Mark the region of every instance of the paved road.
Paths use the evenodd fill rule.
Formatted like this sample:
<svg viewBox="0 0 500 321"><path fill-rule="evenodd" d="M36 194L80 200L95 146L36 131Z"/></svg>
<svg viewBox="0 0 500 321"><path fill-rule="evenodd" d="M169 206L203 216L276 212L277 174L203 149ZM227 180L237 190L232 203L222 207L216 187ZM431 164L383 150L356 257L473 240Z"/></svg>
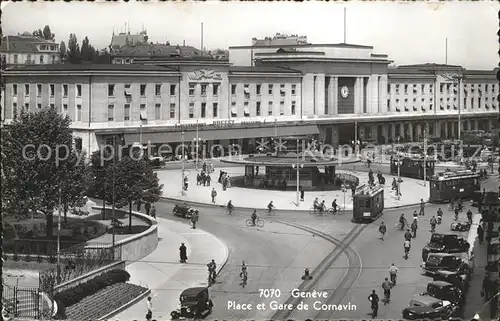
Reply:
<svg viewBox="0 0 500 321"><path fill-rule="evenodd" d="M292 290L302 282L301 277L306 267L312 270L323 260L325 256L335 248L333 244L302 230L267 220L267 214L262 215L266 225L262 228L247 228L245 221L252 213L236 210L235 216L226 216L222 208L196 206L200 211L200 228L215 235L227 244L230 253L228 262L218 277L217 282L211 289L214 305L213 313L207 318L212 319L267 319L274 313L268 307L272 300L282 303L288 298ZM292 211L280 212L271 218L301 224L308 224L313 221L316 225L328 230L334 236L341 239L356 225L351 223L347 217L336 218L335 223L332 217L320 217L308 214ZM166 201L161 201L155 205L159 216L171 218L173 205ZM247 263L249 276L248 285L242 289L240 285L240 264L244 259ZM279 298L261 297L258 289L274 289L282 291ZM247 310L228 308L228 302L233 301L240 304L252 304L252 310ZM343 270L338 270L339 275L343 275L347 266L347 258L342 254L336 262ZM257 310L256 305L264 303L268 308L263 311ZM316 315L312 311L310 317ZM176 220L183 220L178 218L172 218Z"/></svg>

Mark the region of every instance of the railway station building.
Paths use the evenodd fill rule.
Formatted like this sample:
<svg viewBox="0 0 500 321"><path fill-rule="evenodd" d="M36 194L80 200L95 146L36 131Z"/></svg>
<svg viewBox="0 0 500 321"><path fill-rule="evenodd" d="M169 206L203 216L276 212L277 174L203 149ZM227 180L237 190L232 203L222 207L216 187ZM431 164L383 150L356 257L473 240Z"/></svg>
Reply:
<svg viewBox="0 0 500 321"><path fill-rule="evenodd" d="M456 138L458 134L458 118L460 113L462 131L473 130L492 130L499 108L499 86L494 70L469 70L459 66L432 64L394 66L388 55L375 52L373 47L348 44L310 44L304 41L282 44L255 41L252 46L235 46L229 48L229 59L217 59L204 53L191 50L189 55L183 55L182 48L178 46L159 55L146 51L136 50L135 56L123 62L106 65L75 65L67 64L29 65L5 69L2 121L6 126L22 111L51 106L71 118L76 147L91 152L112 141L114 135L119 135L127 146L135 143L168 144L194 144L198 141L209 147L215 144L226 146L238 144L245 153L251 152L258 142L273 136L308 136L334 146L345 144L357 139L377 143L390 143L400 136L410 141L420 141L425 131L429 137Z"/></svg>

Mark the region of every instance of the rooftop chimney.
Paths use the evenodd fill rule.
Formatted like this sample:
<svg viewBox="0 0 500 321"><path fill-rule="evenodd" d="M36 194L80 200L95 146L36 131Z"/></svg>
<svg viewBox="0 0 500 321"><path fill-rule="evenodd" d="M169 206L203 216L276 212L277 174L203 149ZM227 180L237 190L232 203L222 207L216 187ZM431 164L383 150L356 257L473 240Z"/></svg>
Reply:
<svg viewBox="0 0 500 321"><path fill-rule="evenodd" d="M185 43L186 43L184 39L183 42L183 47L187 46L186 45Z"/></svg>

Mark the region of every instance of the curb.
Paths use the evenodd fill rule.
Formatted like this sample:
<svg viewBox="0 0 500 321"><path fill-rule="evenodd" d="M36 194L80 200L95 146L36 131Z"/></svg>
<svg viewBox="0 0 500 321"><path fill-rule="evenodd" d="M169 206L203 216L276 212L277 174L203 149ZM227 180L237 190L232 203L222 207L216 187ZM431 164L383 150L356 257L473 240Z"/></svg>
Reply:
<svg viewBox="0 0 500 321"><path fill-rule="evenodd" d="M181 202L194 205L199 205L212 208L225 208L225 205L215 205L211 203L206 203L195 201L186 200L169 197L160 197L160 199L169 202ZM393 209L397 209L410 207L419 206L421 203L412 203L410 204L401 205L390 207L383 208L389 210ZM238 207L238 209L242 209L248 211L253 211L254 209L259 210L268 210L265 208L256 208L242 207ZM277 209L276 212L288 211L309 213L309 210L295 210L291 209L289 210L285 210ZM352 210L347 210L344 212L352 212ZM430 202L425 202L426 205Z"/></svg>
<svg viewBox="0 0 500 321"><path fill-rule="evenodd" d="M97 320L99 321L103 321L108 320L114 316L120 313L141 300L145 297L151 294L151 289L148 289L147 291L141 294L127 303L109 313L102 317Z"/></svg>

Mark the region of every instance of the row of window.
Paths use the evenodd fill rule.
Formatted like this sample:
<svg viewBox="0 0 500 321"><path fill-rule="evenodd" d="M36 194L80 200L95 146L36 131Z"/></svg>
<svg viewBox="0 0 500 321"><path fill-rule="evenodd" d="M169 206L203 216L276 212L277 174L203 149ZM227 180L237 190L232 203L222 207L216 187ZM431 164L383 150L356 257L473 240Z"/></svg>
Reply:
<svg viewBox="0 0 500 321"><path fill-rule="evenodd" d="M26 64L35 64L37 60L33 59L32 61L32 57L31 54L27 54L25 61L20 62L18 54L14 54L13 57L13 63L16 64L21 64L19 63ZM45 64L45 56L46 55L43 54L39 55L38 54L39 64ZM53 54L55 55L51 55L51 62L52 64L56 63L57 59L57 55ZM2 59L6 59L6 55L3 55ZM36 58L37 54L33 57Z"/></svg>
<svg viewBox="0 0 500 321"><path fill-rule="evenodd" d="M69 85L67 84L62 84L62 96L64 97L68 97L69 89ZM81 97L82 95L82 85L80 84L76 84L75 87L76 97ZM48 91L49 89L49 96L54 97L55 95L55 84L49 84ZM42 91L43 93L42 87L43 89L42 84L37 84L36 87L36 94L38 97L42 96ZM24 92L25 96L29 96L30 94L30 84L24 84ZM17 96L18 94L18 85L13 83L12 88L12 92L13 96Z"/></svg>
<svg viewBox="0 0 500 321"><path fill-rule="evenodd" d="M483 90L482 86L484 85L484 92L489 93L490 90L496 93L499 89L499 84L468 84L464 87L465 91L465 97L469 94L473 95L477 92L479 95L483 95ZM424 94L426 84L400 84L395 84L395 91L396 95L400 95L402 91L405 96L409 94L410 87L412 87L413 94L417 94L418 86L420 85L420 92ZM440 83L440 93L444 94L452 92L456 94L458 92L458 88L457 84L447 83ZM429 93L433 95L433 84L429 84ZM388 84L387 91L390 95L391 91L391 84Z"/></svg>
<svg viewBox="0 0 500 321"><path fill-rule="evenodd" d="M117 96L116 93L116 84L108 84L108 97L113 97ZM139 87L139 93L141 97L146 97L147 91L147 84L140 84ZM124 97L128 97L132 96L131 84L125 84L124 87ZM160 96L161 94L162 88L162 84L155 84L154 87L154 92L155 96ZM170 84L169 88L169 92L171 96L175 96L176 95L176 91L177 85L175 84Z"/></svg>
<svg viewBox="0 0 500 321"><path fill-rule="evenodd" d="M445 105L447 109L451 109L451 105L456 110L458 109L457 100L456 98L452 100L447 97L446 101L442 98L440 98L440 110L445 110ZM499 105L498 100L494 99L485 99L485 109L497 109L498 105ZM400 112L400 99L395 99L395 108L397 112ZM417 102L416 98L413 98L413 103L411 106L413 107L413 111L417 111ZM421 98L421 110L424 111L426 110L424 105L425 103L425 98ZM408 99L404 99L404 110L409 111L408 103ZM481 109L482 103L482 98L478 97L477 109ZM387 101L387 110L391 112L391 100L390 97ZM429 110L433 110L433 98L429 98ZM467 109L467 100L465 97L463 100L463 109ZM473 100L471 108L474 109L475 105Z"/></svg>
<svg viewBox="0 0 500 321"><path fill-rule="evenodd" d="M200 89L199 91L202 97L207 95L207 90L209 86L210 85L206 84L189 83L189 96L195 96L195 93L198 87ZM212 90L212 96L218 96L219 92L220 84L216 83L212 83L214 84L211 84Z"/></svg>
<svg viewBox="0 0 500 321"><path fill-rule="evenodd" d="M261 102L257 100L255 107L255 116L262 116ZM238 117L236 102L231 102L231 117ZM248 101L245 101L243 110L245 118L250 116L249 103ZM273 110L274 102L269 100L268 104L267 115L269 116L273 116ZM285 115L285 102L280 100L280 108L279 115L281 116ZM296 101L292 101L291 104L290 115L296 115Z"/></svg>
<svg viewBox="0 0 500 321"><path fill-rule="evenodd" d="M249 84L243 84L244 92L246 100L247 99L249 99L250 93L250 88ZM262 85L258 83L255 87L255 91L256 95L261 95L262 93ZM274 84L269 84L268 83L267 88L268 95L273 95ZM280 84L280 94L282 97L286 96L285 85L286 84ZM237 89L238 84L232 84L231 87L231 95L236 95ZM296 85L292 83L291 88L291 92L292 96L296 96Z"/></svg>

